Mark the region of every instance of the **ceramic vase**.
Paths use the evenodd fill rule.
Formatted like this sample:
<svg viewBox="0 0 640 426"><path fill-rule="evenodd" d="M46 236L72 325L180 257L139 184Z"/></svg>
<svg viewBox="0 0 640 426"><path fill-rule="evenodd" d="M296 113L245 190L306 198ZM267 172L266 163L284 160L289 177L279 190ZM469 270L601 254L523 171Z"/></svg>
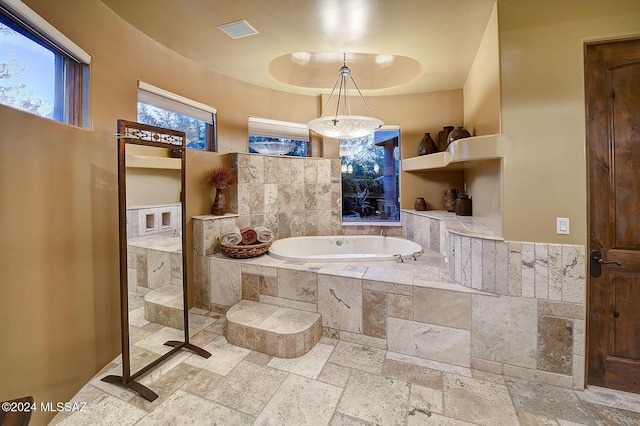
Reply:
<svg viewBox="0 0 640 426"><path fill-rule="evenodd" d="M456 215L461 216L472 216L472 201L469 195L459 195L456 200L455 207L455 211Z"/></svg>
<svg viewBox="0 0 640 426"><path fill-rule="evenodd" d="M471 137L471 134L461 126L457 126L451 133L449 133L447 140L447 146L456 140Z"/></svg>
<svg viewBox="0 0 640 426"><path fill-rule="evenodd" d="M448 145L447 143L447 139L450 133L454 130L454 126L444 126L442 132L441 130L438 134L437 144L439 151L445 151Z"/></svg>
<svg viewBox="0 0 640 426"><path fill-rule="evenodd" d="M426 211L427 209L427 204L424 198L422 197L418 197L415 201L415 210L418 211Z"/></svg>
<svg viewBox="0 0 640 426"><path fill-rule="evenodd" d="M451 212L455 212L455 209L456 201L458 197L458 190L456 189L447 189L443 191L444 195L444 199L443 206L446 211Z"/></svg>
<svg viewBox="0 0 640 426"><path fill-rule="evenodd" d="M226 214L227 210L226 192L226 188L216 188L216 193L215 198L212 204L211 211L211 215L222 215Z"/></svg>
<svg viewBox="0 0 640 426"><path fill-rule="evenodd" d="M429 132L425 132L423 137L419 144L418 153L419 156L426 155L438 152L438 148L435 142L431 136Z"/></svg>

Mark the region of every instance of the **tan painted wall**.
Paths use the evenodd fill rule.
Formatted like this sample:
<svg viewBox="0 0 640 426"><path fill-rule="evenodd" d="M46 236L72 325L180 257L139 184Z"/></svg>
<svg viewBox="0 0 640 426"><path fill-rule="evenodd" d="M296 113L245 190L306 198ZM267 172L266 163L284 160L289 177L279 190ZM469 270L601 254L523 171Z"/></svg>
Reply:
<svg viewBox="0 0 640 426"><path fill-rule="evenodd" d="M111 133L103 131L88 131L57 123L0 105L0 236L0 401L30 395L34 396L37 403L67 401L87 379L119 353L119 297L116 150ZM43 424L53 415L38 412L33 415L31 425Z"/></svg>
<svg viewBox="0 0 640 426"><path fill-rule="evenodd" d="M586 213L585 116L583 46L585 40L605 39L619 36L640 35L640 3L636 0L587 1L581 0L542 0L536 1L502 0L498 2L502 72L502 132L508 141L502 146L505 154L503 212L504 237L513 240L575 244L587 244ZM570 235L555 235L556 217L570 217Z"/></svg>
<svg viewBox="0 0 640 426"><path fill-rule="evenodd" d="M497 4L489 21L463 89L464 95L464 124L466 129L470 131L473 136L488 135L500 133L500 58L498 25Z"/></svg>
<svg viewBox="0 0 640 426"><path fill-rule="evenodd" d="M500 60L497 5L494 9L464 87L464 114L465 128L469 130L473 136L489 135L500 133ZM464 178L467 185L467 192L472 198L474 218L482 223L498 235L502 235L502 167L501 162L492 160L466 169Z"/></svg>

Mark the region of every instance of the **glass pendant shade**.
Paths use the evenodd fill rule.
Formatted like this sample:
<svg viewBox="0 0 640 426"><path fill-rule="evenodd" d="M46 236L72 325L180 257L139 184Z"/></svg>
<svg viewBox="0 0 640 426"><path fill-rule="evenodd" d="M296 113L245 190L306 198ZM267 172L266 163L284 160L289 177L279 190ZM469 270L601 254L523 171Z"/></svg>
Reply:
<svg viewBox="0 0 640 426"><path fill-rule="evenodd" d="M339 116L322 117L311 120L307 125L309 129L325 137L340 139L345 139L356 138L368 135L372 133L383 125L382 121L373 117L345 115L337 115Z"/></svg>

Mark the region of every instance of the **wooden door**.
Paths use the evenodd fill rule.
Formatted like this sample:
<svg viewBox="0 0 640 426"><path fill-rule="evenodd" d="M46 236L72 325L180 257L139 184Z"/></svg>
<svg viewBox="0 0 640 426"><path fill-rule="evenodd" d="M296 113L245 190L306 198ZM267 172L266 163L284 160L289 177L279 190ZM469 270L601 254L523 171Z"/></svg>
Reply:
<svg viewBox="0 0 640 426"><path fill-rule="evenodd" d="M585 49L585 86L587 117L588 207L589 225L588 250L589 254L587 348L587 383L595 385L640 393L640 38L613 42L586 44Z"/></svg>

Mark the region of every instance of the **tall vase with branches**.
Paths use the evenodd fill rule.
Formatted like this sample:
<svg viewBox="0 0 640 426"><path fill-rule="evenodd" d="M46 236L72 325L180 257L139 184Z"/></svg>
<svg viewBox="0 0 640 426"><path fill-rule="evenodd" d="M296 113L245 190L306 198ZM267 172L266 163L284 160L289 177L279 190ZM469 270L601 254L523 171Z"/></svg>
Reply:
<svg viewBox="0 0 640 426"><path fill-rule="evenodd" d="M214 200L212 204L211 211L211 215L223 215L227 213L226 189L237 182L235 174L233 170L227 167L221 166L223 167L216 167L209 172L207 178L207 183L214 187L216 192Z"/></svg>

